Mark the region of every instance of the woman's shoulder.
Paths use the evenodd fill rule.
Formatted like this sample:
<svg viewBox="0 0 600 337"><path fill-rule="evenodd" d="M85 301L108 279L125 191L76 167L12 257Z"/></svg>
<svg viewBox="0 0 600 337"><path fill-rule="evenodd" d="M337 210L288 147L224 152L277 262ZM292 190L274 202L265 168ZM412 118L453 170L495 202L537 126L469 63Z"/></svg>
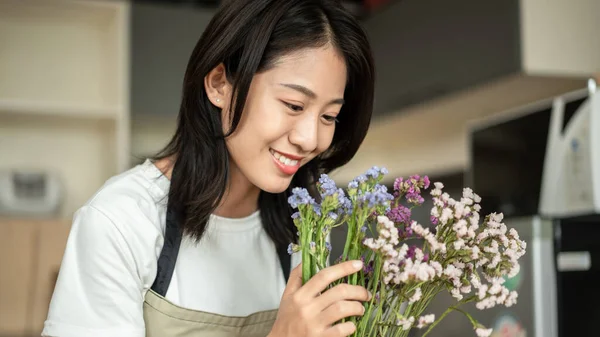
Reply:
<svg viewBox="0 0 600 337"><path fill-rule="evenodd" d="M100 213L116 226L124 232L144 232L154 228L161 237L164 232L164 216L166 208L169 185L169 181L154 165L149 159L145 162L107 180L104 184L86 203L80 210L92 208L95 212Z"/></svg>

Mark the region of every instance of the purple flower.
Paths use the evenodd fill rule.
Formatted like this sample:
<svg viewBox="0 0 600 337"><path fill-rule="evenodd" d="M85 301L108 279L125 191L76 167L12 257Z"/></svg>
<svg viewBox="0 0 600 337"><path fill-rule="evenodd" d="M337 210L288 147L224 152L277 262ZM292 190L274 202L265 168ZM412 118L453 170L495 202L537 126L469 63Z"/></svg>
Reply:
<svg viewBox="0 0 600 337"><path fill-rule="evenodd" d="M430 185L430 180L428 176L425 176L423 179L424 187L423 185L424 189L428 189Z"/></svg>
<svg viewBox="0 0 600 337"><path fill-rule="evenodd" d="M294 212L296 213L293 213L291 217L293 218L291 219L296 219L300 217L300 213L298 212Z"/></svg>
<svg viewBox="0 0 600 337"><path fill-rule="evenodd" d="M430 219L432 223L432 224L437 225L439 220L434 216L432 215L430 218Z"/></svg>
<svg viewBox="0 0 600 337"><path fill-rule="evenodd" d="M314 242L310 242L310 250L312 251L316 249L316 243Z"/></svg>
<svg viewBox="0 0 600 337"><path fill-rule="evenodd" d="M424 253L423 262L428 262L429 258L429 254L427 252L425 255Z"/></svg>
<svg viewBox="0 0 600 337"><path fill-rule="evenodd" d="M295 187L292 191L292 195L288 198L288 202L292 208L297 208L301 205L307 205L313 203L314 203L314 199L310 196L308 192L305 188Z"/></svg>
<svg viewBox="0 0 600 337"><path fill-rule="evenodd" d="M358 188L358 182L353 180L354 181L351 181L348 185L348 189L354 189Z"/></svg>
<svg viewBox="0 0 600 337"><path fill-rule="evenodd" d="M399 205L395 208L394 208L387 212L386 216L392 221L396 223L402 223L406 224L410 223L411 217L411 210L403 205Z"/></svg>
<svg viewBox="0 0 600 337"><path fill-rule="evenodd" d="M417 247L414 245L412 246L410 246L406 254L406 257L412 259L415 257L415 251Z"/></svg>
<svg viewBox="0 0 600 337"><path fill-rule="evenodd" d="M366 181L367 179L368 178L364 175L360 175L356 177L356 181L360 183L362 183Z"/></svg>
<svg viewBox="0 0 600 337"><path fill-rule="evenodd" d="M362 226L360 229L361 232L364 233L367 231L367 226Z"/></svg>
<svg viewBox="0 0 600 337"><path fill-rule="evenodd" d="M328 251L330 252L332 249L332 247L330 243L329 242L325 242L325 246Z"/></svg>
<svg viewBox="0 0 600 337"><path fill-rule="evenodd" d="M402 189L403 183L403 178L401 177L397 178L396 178L394 182L393 187L395 191L400 191Z"/></svg>

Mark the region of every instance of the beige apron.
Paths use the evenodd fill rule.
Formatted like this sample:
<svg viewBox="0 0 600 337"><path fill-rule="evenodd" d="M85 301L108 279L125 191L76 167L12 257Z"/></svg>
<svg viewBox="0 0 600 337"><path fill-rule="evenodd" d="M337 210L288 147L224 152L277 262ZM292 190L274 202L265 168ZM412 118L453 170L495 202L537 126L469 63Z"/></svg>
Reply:
<svg viewBox="0 0 600 337"><path fill-rule="evenodd" d="M181 234L175 214L168 210L164 245L158 260L158 270L156 279L151 289L146 294L143 308L146 333L146 337L259 337L264 337L270 332L277 314L277 310L258 312L245 317L231 317L187 309L176 305L164 298L175 266L181 240ZM285 279L289 278L290 264L290 258L285 249L278 249L278 253Z"/></svg>

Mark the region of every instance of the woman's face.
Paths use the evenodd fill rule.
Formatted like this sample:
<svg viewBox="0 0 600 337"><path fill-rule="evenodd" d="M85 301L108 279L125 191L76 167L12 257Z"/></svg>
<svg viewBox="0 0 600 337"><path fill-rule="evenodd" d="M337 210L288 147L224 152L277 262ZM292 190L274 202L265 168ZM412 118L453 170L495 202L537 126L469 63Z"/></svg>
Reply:
<svg viewBox="0 0 600 337"><path fill-rule="evenodd" d="M342 106L346 80L346 66L344 60L332 46L320 48L305 49L280 58L272 68L255 76L251 84L243 115L237 129L227 140L228 149L232 160L231 175L241 175L234 180L239 182L240 177L244 177L250 184L270 193L279 193L288 188L293 176L299 168L323 152L331 145L336 125L335 120ZM228 121L229 102L231 90L223 90L223 95L217 103L214 95L208 94L214 104L221 105L224 112L223 121Z"/></svg>

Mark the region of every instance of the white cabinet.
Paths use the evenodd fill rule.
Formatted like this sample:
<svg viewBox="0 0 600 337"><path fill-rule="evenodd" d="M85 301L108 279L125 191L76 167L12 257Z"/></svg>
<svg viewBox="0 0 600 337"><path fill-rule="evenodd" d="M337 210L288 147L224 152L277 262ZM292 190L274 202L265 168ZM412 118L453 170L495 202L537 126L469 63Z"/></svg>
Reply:
<svg viewBox="0 0 600 337"><path fill-rule="evenodd" d="M62 178L66 198L61 216L69 217L111 176L130 167L129 60L129 5L127 1L2 0L0 7L0 170L25 169L56 171Z"/></svg>

